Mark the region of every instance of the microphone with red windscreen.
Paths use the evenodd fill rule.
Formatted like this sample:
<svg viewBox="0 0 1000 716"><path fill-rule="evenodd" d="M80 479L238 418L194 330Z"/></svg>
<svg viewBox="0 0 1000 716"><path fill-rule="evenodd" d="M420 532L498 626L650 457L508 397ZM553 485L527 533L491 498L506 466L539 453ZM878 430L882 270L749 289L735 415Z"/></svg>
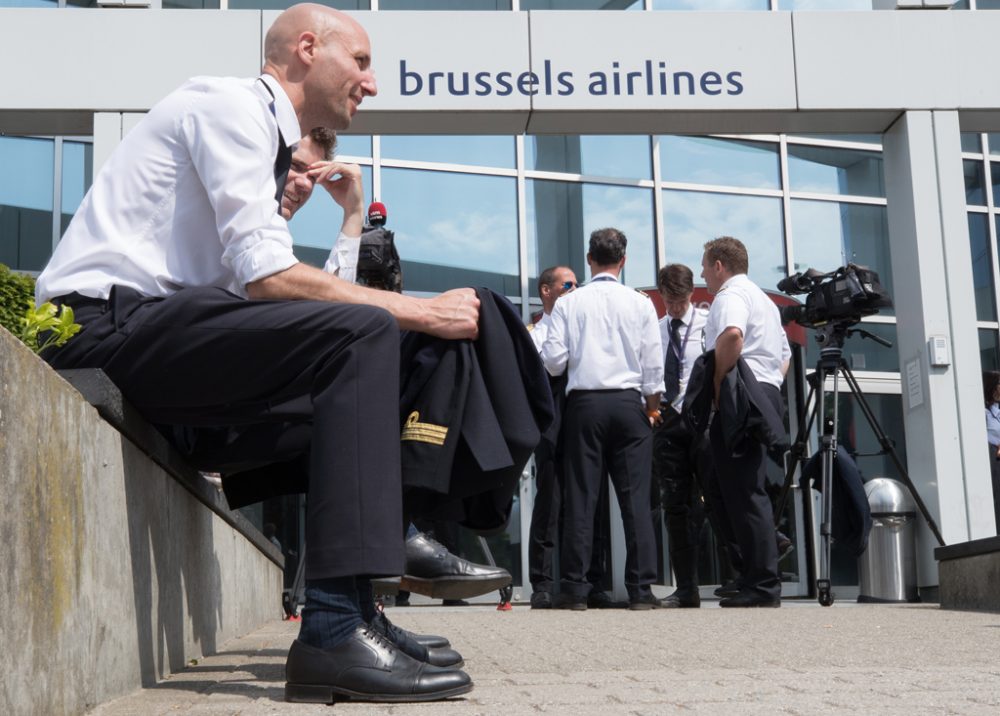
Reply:
<svg viewBox="0 0 1000 716"><path fill-rule="evenodd" d="M387 211L385 206L383 203L375 201L370 204L367 211L368 224L373 227L379 227L385 225L387 218Z"/></svg>

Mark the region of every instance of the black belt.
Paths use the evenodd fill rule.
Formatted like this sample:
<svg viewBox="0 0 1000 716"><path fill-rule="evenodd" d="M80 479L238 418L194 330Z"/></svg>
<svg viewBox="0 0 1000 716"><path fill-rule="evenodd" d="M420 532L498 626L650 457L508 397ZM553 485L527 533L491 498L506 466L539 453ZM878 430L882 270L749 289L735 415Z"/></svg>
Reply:
<svg viewBox="0 0 1000 716"><path fill-rule="evenodd" d="M84 307L98 307L105 310L109 304L107 300L85 296L77 292L68 293L51 299L50 301L57 306L68 305L75 310Z"/></svg>

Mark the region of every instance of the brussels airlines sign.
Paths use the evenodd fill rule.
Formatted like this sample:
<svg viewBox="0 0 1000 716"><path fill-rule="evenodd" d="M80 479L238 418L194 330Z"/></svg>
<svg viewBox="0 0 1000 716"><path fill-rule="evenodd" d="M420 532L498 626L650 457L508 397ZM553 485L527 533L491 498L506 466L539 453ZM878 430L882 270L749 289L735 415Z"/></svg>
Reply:
<svg viewBox="0 0 1000 716"><path fill-rule="evenodd" d="M562 109L708 109L719 108L773 109L795 108L794 67L790 13L608 12L535 11L531 12L383 12L357 15L371 35L379 96L364 104L372 110L426 108L478 110L522 107Z"/></svg>

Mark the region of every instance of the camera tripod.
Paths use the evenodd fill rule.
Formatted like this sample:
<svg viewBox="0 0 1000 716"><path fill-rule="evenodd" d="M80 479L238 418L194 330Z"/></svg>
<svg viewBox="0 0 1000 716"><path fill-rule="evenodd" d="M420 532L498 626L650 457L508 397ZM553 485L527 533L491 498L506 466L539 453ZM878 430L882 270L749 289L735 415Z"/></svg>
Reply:
<svg viewBox="0 0 1000 716"><path fill-rule="evenodd" d="M832 498L834 462L837 452L837 432L839 413L839 379L842 375L880 445L883 453L888 454L932 532L940 544L945 543L938 528L901 462L890 439L880 426L843 356L843 344L847 337L856 334L869 338L886 347L892 347L890 342L861 328L850 328L850 324L831 323L818 328L815 338L822 348L815 372L808 377L809 390L802 412L810 410L807 421L801 414L798 433L792 445L775 517L778 520L783 513L796 468L805 461L808 437L817 414L825 416L825 383L828 376L833 376L833 403L832 418L824 418L819 450L821 454L821 490L820 557L819 574L815 582L818 601L821 606L831 606L834 601L830 577L830 558L833 502Z"/></svg>

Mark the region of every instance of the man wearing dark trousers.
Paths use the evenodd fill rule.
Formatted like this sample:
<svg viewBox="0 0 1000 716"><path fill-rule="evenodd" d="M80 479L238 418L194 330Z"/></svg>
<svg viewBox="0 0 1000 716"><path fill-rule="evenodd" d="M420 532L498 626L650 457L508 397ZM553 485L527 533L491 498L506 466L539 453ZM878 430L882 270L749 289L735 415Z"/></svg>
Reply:
<svg viewBox="0 0 1000 716"><path fill-rule="evenodd" d="M359 593L364 576L401 574L403 561L398 404L400 327L450 338L476 338L479 300L469 288L423 300L359 287L297 261L280 207L294 147L314 127L347 128L364 97L376 94L368 36L355 19L321 5L303 4L282 12L266 35L264 72L255 79L195 77L151 109L106 162L37 284L37 298L73 306L83 330L71 343L45 356L57 368L102 368L150 422L187 428L187 451L198 468L228 474L268 467L284 471L291 483L308 485L306 595L301 631L288 656L286 698L297 701L372 700L431 700L467 692L472 683L462 671L435 667L402 653L367 627ZM306 171L331 180L328 166Z"/></svg>
<svg viewBox="0 0 1000 716"><path fill-rule="evenodd" d="M655 309L648 297L618 282L625 261L626 237L615 228L606 228L591 233L587 260L592 276L591 282L557 301L552 313L552 322L541 355L550 375L567 374L567 399L563 421L564 524L560 549L561 589L557 607L584 610L591 587L586 577L593 545L593 527L599 487L607 467L621 510L627 549L625 580L631 609L650 609L660 605L649 588L656 577L656 543L649 509L652 451L651 426L660 419L658 410L663 384L663 357Z"/></svg>
<svg viewBox="0 0 1000 716"><path fill-rule="evenodd" d="M671 566L674 572L676 591L661 601L664 608L696 608L700 606L699 584L697 568L699 542L704 513L698 503L702 496L701 485L706 475L712 471L706 436L694 434L681 418L681 406L693 365L704 349L703 334L708 311L691 304L694 287L692 270L683 264L670 264L660 269L657 280L657 287L666 307L666 315L660 321L661 338L665 357L664 378L665 390L661 397L662 423L655 428L653 442L653 460L654 488L660 487L665 517Z"/></svg>
<svg viewBox="0 0 1000 716"><path fill-rule="evenodd" d="M702 276L714 298L705 327L706 348L715 350L714 394L717 405L724 379L741 358L745 362L770 405L761 407L781 416L784 411L780 390L788 364L790 351L775 304L748 277L748 254L743 244L733 237L721 237L706 243L702 261ZM724 438L723 421L732 418L721 411L715 415L709 430L713 463L720 500L712 506L720 512L719 522L728 533L725 538L738 546L742 561L739 593L719 601L722 607L779 607L781 586L771 501L765 489L765 446L748 435L738 444L729 449Z"/></svg>

